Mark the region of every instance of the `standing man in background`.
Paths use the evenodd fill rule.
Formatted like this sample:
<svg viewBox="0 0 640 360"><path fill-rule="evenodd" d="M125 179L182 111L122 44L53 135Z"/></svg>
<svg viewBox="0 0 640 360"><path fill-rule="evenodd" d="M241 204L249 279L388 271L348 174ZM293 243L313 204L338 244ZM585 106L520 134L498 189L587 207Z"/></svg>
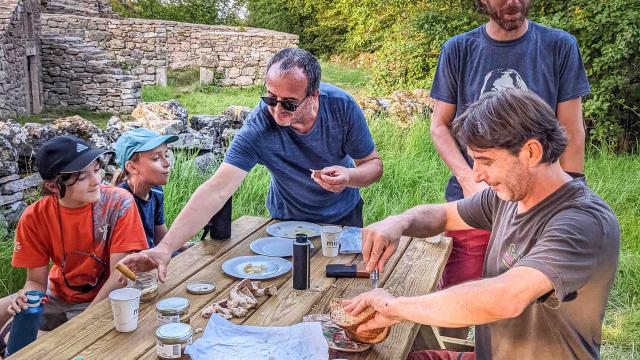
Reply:
<svg viewBox="0 0 640 360"><path fill-rule="evenodd" d="M585 129L582 115L582 98L591 92L575 37L561 30L545 27L527 19L531 0L476 0L477 9L489 16L489 22L477 28L449 39L443 46L432 87L431 96L436 100L431 127L431 133L435 147L453 174L446 188L445 195L447 201L456 201L470 196L487 188L484 182L474 183L472 173L472 160L467 153L465 145L453 137L450 131L450 124L484 93L501 90L516 89L531 90L546 101L568 134L568 144L560 159L560 164L564 170L574 177L582 176L584 172ZM453 248L441 279L440 288L445 288L480 277L490 233L484 230L447 231L453 239Z"/></svg>

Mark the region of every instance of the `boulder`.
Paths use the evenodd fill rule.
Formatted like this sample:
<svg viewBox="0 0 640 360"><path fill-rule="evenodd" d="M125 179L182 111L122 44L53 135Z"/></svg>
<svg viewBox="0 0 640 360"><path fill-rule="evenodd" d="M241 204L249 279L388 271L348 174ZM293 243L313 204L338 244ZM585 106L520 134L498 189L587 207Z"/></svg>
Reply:
<svg viewBox="0 0 640 360"><path fill-rule="evenodd" d="M77 115L69 117L60 118L53 121L52 125L56 130L56 135L70 135L75 136L84 140L96 147L106 149L111 148L111 143L107 137L105 132L89 121Z"/></svg>
<svg viewBox="0 0 640 360"><path fill-rule="evenodd" d="M429 95L429 91L424 89L416 89L412 91L396 91L388 97L383 97L379 98L373 97L367 97L357 98L356 100L367 116L380 115L390 115L399 120L402 124L406 124L412 121L417 117L427 115L432 111L435 101Z"/></svg>
<svg viewBox="0 0 640 360"><path fill-rule="evenodd" d="M237 106L233 105L224 110L223 115L231 119L230 127L237 129L241 128L244 122L252 110L250 108L242 106Z"/></svg>
<svg viewBox="0 0 640 360"><path fill-rule="evenodd" d="M222 157L212 152L198 156L194 160L194 164L199 172L204 175L207 174L212 174L217 167L217 166L221 161Z"/></svg>
<svg viewBox="0 0 640 360"><path fill-rule="evenodd" d="M131 122L124 122L118 116L113 116L108 120L106 132L107 136L111 142L116 142L119 137L125 132L130 130L134 128L135 123Z"/></svg>
<svg viewBox="0 0 640 360"><path fill-rule="evenodd" d="M0 136L0 176L3 177L13 175L18 173L18 152L12 145L9 141L2 136Z"/></svg>
<svg viewBox="0 0 640 360"><path fill-rule="evenodd" d="M35 157L35 155L40 147L48 140L56 136L57 136L57 128L51 124L26 123L23 128L27 135L29 144L32 149L32 153L28 157ZM18 154L22 157L27 157L25 153ZM36 161L32 159L34 162Z"/></svg>
<svg viewBox="0 0 640 360"><path fill-rule="evenodd" d="M24 128L19 124L11 120L6 121L8 122L0 122L0 136L4 138L10 142L12 146L17 152L17 156L24 157L28 157L32 156L33 151L33 147L31 143L28 135Z"/></svg>
<svg viewBox="0 0 640 360"><path fill-rule="evenodd" d="M232 119L224 115L194 115L190 118L189 123L191 128L197 131L200 131L204 129L214 129L220 132L225 128L230 126Z"/></svg>
<svg viewBox="0 0 640 360"><path fill-rule="evenodd" d="M219 143L222 147L226 149L229 145L232 139L239 131L239 129L229 128L228 128L224 130L219 139Z"/></svg>
<svg viewBox="0 0 640 360"><path fill-rule="evenodd" d="M186 131L177 135L179 139L174 142L169 144L169 147L173 149L203 150L211 150L213 147L213 138L187 127Z"/></svg>
<svg viewBox="0 0 640 360"><path fill-rule="evenodd" d="M19 201L8 205L4 207L1 214L6 220L10 224L16 224L19 219L22 213L28 206L26 202L22 201Z"/></svg>
<svg viewBox="0 0 640 360"><path fill-rule="evenodd" d="M173 134L177 135L184 131L188 124L188 114L187 109L182 106L177 100L163 102L143 103L138 104L131 115L135 119L136 126L148 128L161 134Z"/></svg>

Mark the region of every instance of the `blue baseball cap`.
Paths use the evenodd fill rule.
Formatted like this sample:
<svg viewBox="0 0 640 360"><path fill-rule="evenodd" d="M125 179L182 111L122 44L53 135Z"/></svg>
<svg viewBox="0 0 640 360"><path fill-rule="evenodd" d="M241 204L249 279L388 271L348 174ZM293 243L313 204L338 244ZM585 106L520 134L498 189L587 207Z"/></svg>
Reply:
<svg viewBox="0 0 640 360"><path fill-rule="evenodd" d="M116 160L120 167L124 168L125 163L137 152L142 152L151 150L163 144L175 142L179 139L177 135L162 135L145 128L135 128L137 129L130 130L122 134L115 143Z"/></svg>

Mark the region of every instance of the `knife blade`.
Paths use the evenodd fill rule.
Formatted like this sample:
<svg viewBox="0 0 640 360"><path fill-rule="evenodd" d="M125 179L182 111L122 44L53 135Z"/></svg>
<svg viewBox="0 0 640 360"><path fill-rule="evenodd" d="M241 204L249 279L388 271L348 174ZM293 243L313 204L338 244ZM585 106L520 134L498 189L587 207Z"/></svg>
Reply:
<svg viewBox="0 0 640 360"><path fill-rule="evenodd" d="M374 289L378 288L379 272L376 268L375 270L374 269L370 274L371 283L372 289Z"/></svg>

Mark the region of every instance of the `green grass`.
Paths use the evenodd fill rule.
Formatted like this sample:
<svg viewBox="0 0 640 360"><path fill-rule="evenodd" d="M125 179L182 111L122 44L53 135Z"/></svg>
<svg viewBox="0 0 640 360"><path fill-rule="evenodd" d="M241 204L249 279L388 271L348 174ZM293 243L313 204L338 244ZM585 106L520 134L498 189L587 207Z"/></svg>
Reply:
<svg viewBox="0 0 640 360"><path fill-rule="evenodd" d="M365 95L363 90L369 82L369 76L362 70L328 62L321 61L322 75L322 81L328 83L335 85L349 92L353 95Z"/></svg>
<svg viewBox="0 0 640 360"><path fill-rule="evenodd" d="M105 112L96 112L85 109L76 109L54 108L52 109L48 109L39 114L26 116L18 116L16 119L17 122L24 125L26 123L49 123L58 118L73 116L78 115L92 122L101 129L106 129L106 126L109 119L113 114Z"/></svg>

